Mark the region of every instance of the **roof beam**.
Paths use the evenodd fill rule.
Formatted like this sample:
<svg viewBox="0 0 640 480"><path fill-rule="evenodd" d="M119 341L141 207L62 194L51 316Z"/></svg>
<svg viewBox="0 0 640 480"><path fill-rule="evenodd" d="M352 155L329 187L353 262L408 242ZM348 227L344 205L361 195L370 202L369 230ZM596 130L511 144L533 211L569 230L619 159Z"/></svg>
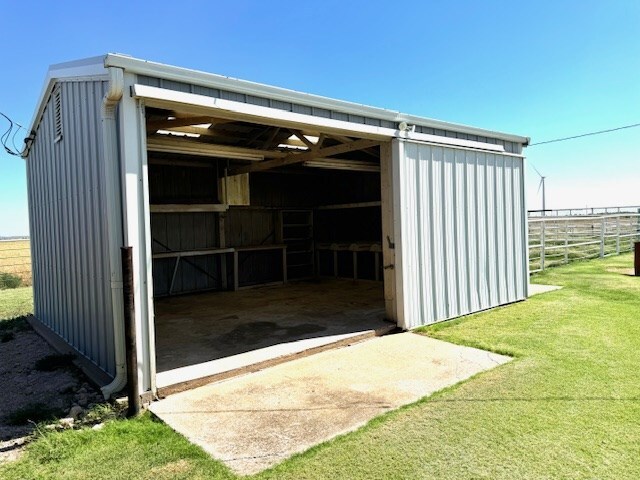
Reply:
<svg viewBox="0 0 640 480"><path fill-rule="evenodd" d="M288 154L284 152L265 150L237 147L225 145L171 138L161 138L153 136L148 138L147 143L147 150L154 152L158 152L193 155L214 157L219 158L235 158L243 160L262 160L263 158L280 159L287 157Z"/></svg>
<svg viewBox="0 0 640 480"><path fill-rule="evenodd" d="M353 141L353 139L349 137L341 135L333 134L328 134L329 137L333 139L343 143L347 143ZM378 160L380 159L380 157L378 153L369 149L363 149L362 152L363 153Z"/></svg>
<svg viewBox="0 0 640 480"><path fill-rule="evenodd" d="M263 144L263 149L265 149L269 148L280 131L280 127L276 127L265 141Z"/></svg>
<svg viewBox="0 0 640 480"><path fill-rule="evenodd" d="M289 129L289 131L305 145L310 149L314 148L316 145L307 138L301 131L293 129Z"/></svg>
<svg viewBox="0 0 640 480"><path fill-rule="evenodd" d="M229 123L229 120L221 120L217 118L206 116L198 116L196 117L187 117L170 119L152 120L147 122L147 130L151 131L196 125L209 123L216 124Z"/></svg>
<svg viewBox="0 0 640 480"><path fill-rule="evenodd" d="M362 139L346 143L329 147L313 149L300 153L289 154L282 158L270 160L266 160L231 170L230 174L234 175L237 174L268 170L274 168L296 164L311 160L315 158L329 157L334 155L338 155L353 151L373 147L381 142L374 140Z"/></svg>

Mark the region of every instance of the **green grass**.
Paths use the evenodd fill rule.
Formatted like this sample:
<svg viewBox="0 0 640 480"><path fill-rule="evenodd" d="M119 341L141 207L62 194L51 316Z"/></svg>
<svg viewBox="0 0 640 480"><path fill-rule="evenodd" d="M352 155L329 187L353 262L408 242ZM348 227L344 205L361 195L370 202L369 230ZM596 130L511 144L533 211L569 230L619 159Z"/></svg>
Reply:
<svg viewBox="0 0 640 480"><path fill-rule="evenodd" d="M9 319L25 315L33 311L32 287L22 287L13 289L0 290L0 324L5 319Z"/></svg>
<svg viewBox="0 0 640 480"><path fill-rule="evenodd" d="M407 407L380 417L359 430L318 446L279 465L256 478L292 479L315 478L483 478L492 479L561 478L636 479L640 477L640 279L623 274L632 266L630 254L551 269L533 278L536 282L561 285L565 288L523 302L423 329L422 333L441 339L514 355L514 360ZM101 431L86 430L48 433L32 444L21 461L0 468L0 478L235 478L225 468L165 426L146 416L132 421L112 421Z"/></svg>

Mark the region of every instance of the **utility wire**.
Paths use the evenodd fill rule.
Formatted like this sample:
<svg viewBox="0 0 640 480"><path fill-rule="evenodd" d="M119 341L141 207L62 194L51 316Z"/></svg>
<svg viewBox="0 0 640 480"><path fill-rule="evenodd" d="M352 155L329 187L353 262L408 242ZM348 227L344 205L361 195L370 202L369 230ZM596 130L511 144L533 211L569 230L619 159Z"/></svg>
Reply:
<svg viewBox="0 0 640 480"><path fill-rule="evenodd" d="M592 132L587 133L578 135L539 142L529 144L528 147L545 144L559 142L578 138L606 133L630 128L639 127L640 123L636 123L638 124L633 124L619 127L610 129Z"/></svg>
<svg viewBox="0 0 640 480"><path fill-rule="evenodd" d="M15 138L20 129L27 131L24 127L16 122L13 122L8 116L1 112L0 111L0 116L4 117L9 123L7 130L0 136L0 143L6 152L11 155L17 156L21 156L24 152L26 148L26 144L22 151L16 147L15 142ZM13 147L9 146L10 141Z"/></svg>

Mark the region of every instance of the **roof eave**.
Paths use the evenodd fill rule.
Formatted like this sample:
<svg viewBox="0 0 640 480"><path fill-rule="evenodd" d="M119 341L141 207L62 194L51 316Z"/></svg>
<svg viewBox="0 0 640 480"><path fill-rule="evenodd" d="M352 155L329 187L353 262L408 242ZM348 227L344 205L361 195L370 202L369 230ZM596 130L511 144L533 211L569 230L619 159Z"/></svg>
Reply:
<svg viewBox="0 0 640 480"><path fill-rule="evenodd" d="M31 136L37 129L52 91L57 81L72 78L94 77L107 75L107 70L104 65L105 55L74 61L51 65L48 70L37 104L37 106L29 126L29 136ZM22 156L24 158L28 157L32 145L28 144Z"/></svg>
<svg viewBox="0 0 640 480"><path fill-rule="evenodd" d="M118 67L135 74L153 76L179 82L195 84L211 88L223 89L254 96L264 97L287 102L295 101L308 106L334 110L355 115L366 116L394 122L405 122L431 128L442 129L503 140L528 145L530 139L527 137L442 121L414 115L404 114L400 112L331 98L224 76L180 67L142 60L119 54L107 54L104 63L105 67Z"/></svg>

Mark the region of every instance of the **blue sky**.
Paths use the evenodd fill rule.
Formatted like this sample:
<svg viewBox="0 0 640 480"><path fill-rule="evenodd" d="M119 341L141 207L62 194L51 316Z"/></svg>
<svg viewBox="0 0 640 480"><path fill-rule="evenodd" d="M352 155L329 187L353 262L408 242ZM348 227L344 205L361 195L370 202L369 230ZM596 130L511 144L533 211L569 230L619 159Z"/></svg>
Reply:
<svg viewBox="0 0 640 480"><path fill-rule="evenodd" d="M138 2L45 2L0 0L0 38L4 47L0 83L0 111L28 126L49 64L112 52L126 53L138 57L450 121L530 136L534 142L640 122L640 2L636 0L603 2L587 1L442 1L420 2L331 1L317 2L242 1ZM640 204L640 127L609 134L527 149L527 158L547 176L547 206L553 208ZM0 235L28 234L25 162L1 152L0 157ZM536 174L529 168L527 191L529 208L540 208Z"/></svg>

